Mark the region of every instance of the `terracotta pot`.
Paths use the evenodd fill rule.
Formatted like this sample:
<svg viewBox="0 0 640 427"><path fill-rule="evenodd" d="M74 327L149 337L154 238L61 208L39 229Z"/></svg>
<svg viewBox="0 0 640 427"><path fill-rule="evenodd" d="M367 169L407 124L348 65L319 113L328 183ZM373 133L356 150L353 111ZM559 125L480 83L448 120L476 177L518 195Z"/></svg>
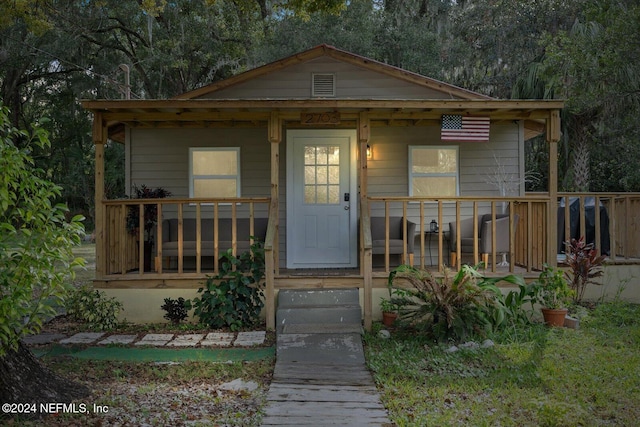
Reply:
<svg viewBox="0 0 640 427"><path fill-rule="evenodd" d="M384 325L388 327L394 326L393 325L398 315L394 312L383 312L382 315L383 316L382 320Z"/></svg>
<svg viewBox="0 0 640 427"><path fill-rule="evenodd" d="M560 309L556 309L542 308L542 312L545 323L549 326L556 327L564 327L565 317L569 310L565 308Z"/></svg>

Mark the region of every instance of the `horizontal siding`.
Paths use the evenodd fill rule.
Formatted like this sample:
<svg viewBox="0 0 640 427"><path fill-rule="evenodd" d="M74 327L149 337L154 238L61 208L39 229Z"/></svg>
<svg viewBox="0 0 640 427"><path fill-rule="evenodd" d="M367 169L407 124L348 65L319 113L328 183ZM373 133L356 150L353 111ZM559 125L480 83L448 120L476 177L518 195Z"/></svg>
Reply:
<svg viewBox="0 0 640 427"><path fill-rule="evenodd" d="M189 147L202 147L241 146L242 197L270 197L270 145L267 141L267 128L251 129L131 129L132 142L130 151L131 171L131 184L144 185L152 188L163 187L172 192L175 197L188 198L188 157ZM408 192L408 145L441 145L438 126L414 127L376 127L372 129L371 142L374 157L368 162L368 195L373 196L406 196ZM492 126L490 143L459 143L461 172L460 176L461 196L498 196L497 190L487 183L487 176L495 169L496 161L494 155L507 170L517 176L521 168L518 144L518 126L510 124ZM286 141L280 144L280 207L279 242L280 266L285 267L286 252ZM437 218L437 204L426 204L425 222ZM416 222L419 216L419 203L409 204L409 217ZM384 206L380 203L371 205L373 216L384 216ZM445 207L445 223L455 218L455 206ZM471 216L473 207L469 204L462 207L462 217ZM402 215L401 204L394 204L391 215ZM185 216L195 216L195 208L185 205ZM223 217L229 215L229 207L221 207ZM266 208L259 207L258 215L267 216ZM203 216L210 216L209 207L203 207ZM246 212L246 207L240 206L238 212ZM480 208L481 212L490 209L486 206ZM176 213L168 210L167 215Z"/></svg>
<svg viewBox="0 0 640 427"><path fill-rule="evenodd" d="M411 128L377 127L372 129L370 144L372 148L373 156L368 162L368 194L375 197L394 196L408 196L408 145L431 145L438 146L445 145L440 140L439 128L435 126ZM517 182L522 168L519 144L519 126L512 124L492 125L490 141L486 143L470 143L450 144L459 146L460 166L460 196L475 196L494 197L499 196L498 190L488 182L496 167L496 159ZM426 204L425 218L429 221L437 218L437 204ZM408 207L408 217L416 222L419 217L419 203L410 203ZM444 209L444 223L455 220L455 205L451 204ZM371 207L372 216L384 216L384 203L373 203ZM464 203L461 209L462 218L472 216L472 204ZM391 205L391 215L402 216L402 206L399 202ZM487 204L479 205L480 212L487 212L491 207Z"/></svg>
<svg viewBox="0 0 640 427"><path fill-rule="evenodd" d="M190 147L241 147L241 195L245 197L270 196L270 174L269 170L270 152L266 128L254 129L134 129L130 132L132 136L131 153L131 184L139 186L143 184L151 188L162 187L170 191L175 197L184 198L189 197L189 186L188 156Z"/></svg>
<svg viewBox="0 0 640 427"><path fill-rule="evenodd" d="M384 127L373 128L370 143L373 155L368 162L368 194L372 196L408 196L408 146L413 145L432 145L436 146L447 145L440 141L439 128L435 126L427 127L405 128ZM499 196L498 190L489 183L490 177L497 168L497 162L504 167L505 171L518 182L522 165L518 141L519 127L513 123L508 125L492 125L490 141L486 143L470 143L450 144L459 146L460 166L460 196Z"/></svg>
<svg viewBox="0 0 640 427"><path fill-rule="evenodd" d="M151 188L162 187L169 190L175 198L188 198L188 156L190 147L241 147L241 196L246 197L269 197L271 189L270 180L270 146L266 127L253 129L132 129L130 157L131 163L131 185L145 185ZM280 260L283 267L285 258L285 220L286 208L283 189L280 209L281 220L280 229ZM285 189L284 150L281 146L280 188ZM184 217L195 217L195 206L184 205ZM255 215L267 217L269 209L265 206L256 206ZM211 217L213 213L213 206L202 206L202 217ZM220 206L220 216L229 218L231 210L230 206ZM238 215L248 215L248 205L236 206ZM167 217L177 216L176 207L164 210Z"/></svg>
<svg viewBox="0 0 640 427"><path fill-rule="evenodd" d="M219 91L205 95L201 98L210 99L307 99L311 97L311 73L336 73L336 98L375 99L450 99L450 95L350 64L327 57L323 57L287 67Z"/></svg>

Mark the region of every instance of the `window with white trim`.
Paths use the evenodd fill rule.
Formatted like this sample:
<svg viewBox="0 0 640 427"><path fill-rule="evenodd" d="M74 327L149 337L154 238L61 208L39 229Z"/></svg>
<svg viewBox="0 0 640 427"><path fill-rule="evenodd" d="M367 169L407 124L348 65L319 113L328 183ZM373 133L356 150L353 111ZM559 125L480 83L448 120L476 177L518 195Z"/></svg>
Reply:
<svg viewBox="0 0 640 427"><path fill-rule="evenodd" d="M459 150L458 146L409 146L409 195L419 197L446 197L450 196L454 197L459 194Z"/></svg>
<svg viewBox="0 0 640 427"><path fill-rule="evenodd" d="M209 147L189 148L189 193L191 198L209 198L240 197L240 147L213 148Z"/></svg>

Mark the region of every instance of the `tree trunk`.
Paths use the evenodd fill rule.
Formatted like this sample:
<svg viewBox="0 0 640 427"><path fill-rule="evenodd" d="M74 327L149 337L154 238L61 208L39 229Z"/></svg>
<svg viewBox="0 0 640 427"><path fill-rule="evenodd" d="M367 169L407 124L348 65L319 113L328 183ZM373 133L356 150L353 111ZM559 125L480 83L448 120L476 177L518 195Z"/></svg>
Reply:
<svg viewBox="0 0 640 427"><path fill-rule="evenodd" d="M73 400L88 396L91 392L86 386L72 382L59 376L40 363L26 346L21 341L16 351L9 350L5 356L0 358L0 402L7 403L35 404L38 409L41 403L71 403Z"/></svg>

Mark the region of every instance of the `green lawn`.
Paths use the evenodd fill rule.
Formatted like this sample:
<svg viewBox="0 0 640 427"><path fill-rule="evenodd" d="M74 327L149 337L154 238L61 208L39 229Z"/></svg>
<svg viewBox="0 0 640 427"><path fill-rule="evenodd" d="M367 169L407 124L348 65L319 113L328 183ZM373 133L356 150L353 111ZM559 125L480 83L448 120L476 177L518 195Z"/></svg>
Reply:
<svg viewBox="0 0 640 427"><path fill-rule="evenodd" d="M581 324L580 329L550 329L540 325L494 338L497 344L491 348L447 353L448 346L428 343L416 335L397 333L386 341L373 334L366 336L366 350L368 363L382 392L382 398L397 426L441 426L458 425L489 426L622 426L637 425L640 413L640 306L615 302L598 306Z"/></svg>
<svg viewBox="0 0 640 427"><path fill-rule="evenodd" d="M551 329L538 325L492 337L497 344L489 349L464 350L448 354L449 345L436 345L414 334L397 331L386 341L374 333L365 336L367 360L382 393L382 400L397 426L450 426L454 425L493 426L634 426L640 417L640 306L621 302L600 304L581 323L580 329ZM95 267L95 244L83 244L73 252L87 260L86 267L77 271L77 283L93 280Z"/></svg>

